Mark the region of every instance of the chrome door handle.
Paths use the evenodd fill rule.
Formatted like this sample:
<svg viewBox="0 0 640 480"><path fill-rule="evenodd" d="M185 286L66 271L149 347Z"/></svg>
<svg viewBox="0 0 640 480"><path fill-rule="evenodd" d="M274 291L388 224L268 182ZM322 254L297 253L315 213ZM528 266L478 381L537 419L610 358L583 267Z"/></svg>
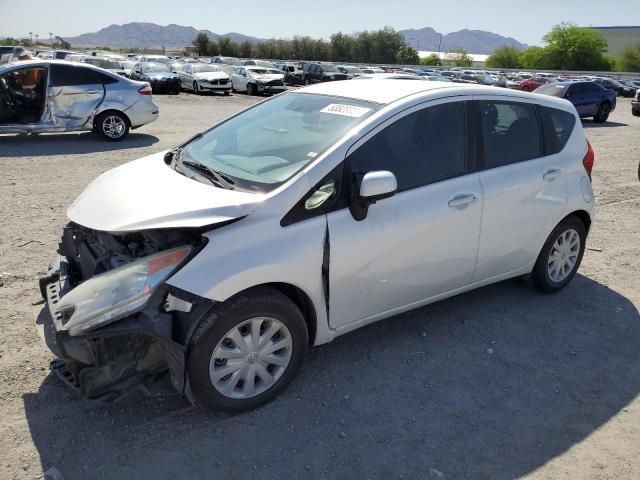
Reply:
<svg viewBox="0 0 640 480"><path fill-rule="evenodd" d="M551 168L547 170L546 170L542 177L544 181L552 181L559 177L561 173L561 170L557 168Z"/></svg>
<svg viewBox="0 0 640 480"><path fill-rule="evenodd" d="M450 199L448 202L449 207L454 208L461 209L474 202L477 201L477 196L474 194L463 194L461 195L457 195Z"/></svg>

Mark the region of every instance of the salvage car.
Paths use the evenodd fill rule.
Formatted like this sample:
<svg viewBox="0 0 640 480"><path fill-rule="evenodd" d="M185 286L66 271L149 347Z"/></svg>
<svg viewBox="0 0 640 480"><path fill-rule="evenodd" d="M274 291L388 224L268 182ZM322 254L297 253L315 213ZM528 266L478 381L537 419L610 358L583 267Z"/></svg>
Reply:
<svg viewBox="0 0 640 480"><path fill-rule="evenodd" d="M27 133L62 132L92 130L111 142L124 139L131 129L135 129L158 119L159 110L151 95L152 91L148 83L132 81L120 76L87 64L52 60L31 60L16 62L0 66L0 133Z"/></svg>
<svg viewBox="0 0 640 480"><path fill-rule="evenodd" d="M111 398L141 382L167 375L175 388L197 405L215 410L236 411L255 408L275 398L294 378L308 349L373 322L498 281L523 276L543 293L561 291L572 279L580 266L594 210L591 176L594 156L574 106L559 98L476 85L396 80L329 82L278 95L240 112L172 149L119 166L96 178L69 207L58 253L40 287L46 301L38 320L42 336L58 358L51 367L69 385L90 398Z"/></svg>
<svg viewBox="0 0 640 480"><path fill-rule="evenodd" d="M305 63L303 66L303 81L305 85L324 82L349 79L349 76L345 73L339 71L335 65L331 64Z"/></svg>
<svg viewBox="0 0 640 480"><path fill-rule="evenodd" d="M297 64L293 63L282 63L274 65L276 69L284 72L284 80L286 85L296 85L303 84L303 71Z"/></svg>
<svg viewBox="0 0 640 480"><path fill-rule="evenodd" d="M634 97L631 102L631 112L633 116L640 116L640 89L638 89Z"/></svg>
<svg viewBox="0 0 640 480"><path fill-rule="evenodd" d="M589 79L593 82L603 87L616 93L617 96L629 97L633 97L637 88L634 88L621 83L613 79L607 78L596 77Z"/></svg>
<svg viewBox="0 0 640 480"><path fill-rule="evenodd" d="M284 73L274 68L268 68L257 66L242 66L233 70L231 74L231 87L233 92L240 91L244 91L249 95L256 95L264 93L271 94L280 93L286 90L287 88L284 82Z"/></svg>
<svg viewBox="0 0 640 480"><path fill-rule="evenodd" d="M232 87L230 76L216 65L210 64L187 64L182 67L180 71L176 72L180 79L181 85L183 89L191 90L198 95L206 91L213 92L220 92L226 95L230 94Z"/></svg>
<svg viewBox="0 0 640 480"><path fill-rule="evenodd" d="M596 123L602 123L606 122L610 114L616 107L616 93L590 81L564 81L562 82L550 83L539 87L533 92L540 94L552 96L565 99L571 102L575 107L578 113L581 118L592 117Z"/></svg>
<svg viewBox="0 0 640 480"><path fill-rule="evenodd" d="M113 59L106 57L89 56L85 58L84 62L91 65L104 69L116 74L123 76L127 76L126 71L119 62Z"/></svg>
<svg viewBox="0 0 640 480"><path fill-rule="evenodd" d="M170 65L165 63L143 62L138 62L133 67L130 75L130 79L148 82L151 86L153 93L169 93L178 94L181 90L181 83L178 75L171 71Z"/></svg>

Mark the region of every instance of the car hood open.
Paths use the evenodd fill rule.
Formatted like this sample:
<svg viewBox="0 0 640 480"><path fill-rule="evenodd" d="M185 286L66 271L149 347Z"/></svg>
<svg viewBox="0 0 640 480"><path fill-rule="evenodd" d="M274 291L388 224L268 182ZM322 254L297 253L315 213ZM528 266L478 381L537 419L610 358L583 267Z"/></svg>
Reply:
<svg viewBox="0 0 640 480"><path fill-rule="evenodd" d="M70 220L80 225L100 231L119 232L161 228L201 227L240 218L253 212L264 199L264 194L223 189L188 178L164 163L164 151L125 164L106 172L95 179L68 208L67 215Z"/></svg>

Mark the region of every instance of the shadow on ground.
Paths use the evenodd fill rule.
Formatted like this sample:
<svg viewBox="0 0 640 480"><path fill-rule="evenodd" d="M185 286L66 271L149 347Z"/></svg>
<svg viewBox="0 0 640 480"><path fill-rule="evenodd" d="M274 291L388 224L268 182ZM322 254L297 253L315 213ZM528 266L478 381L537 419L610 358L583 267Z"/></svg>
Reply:
<svg viewBox="0 0 640 480"><path fill-rule="evenodd" d="M533 292L516 280L494 285L368 326L311 351L298 378L280 398L260 410L233 416L219 416L193 408L179 397L147 398L137 394L110 404L98 404L81 399L50 375L37 392L23 397L32 437L44 468L57 467L67 479L278 478L472 478L511 479L525 475L575 445L620 412L640 391L640 316L631 301L603 285L578 275L569 287L553 296Z"/></svg>
<svg viewBox="0 0 640 480"><path fill-rule="evenodd" d="M584 128L597 128L620 127L625 127L629 124L624 123L608 121L604 123L600 123L596 122L591 119L582 119L582 124Z"/></svg>
<svg viewBox="0 0 640 480"><path fill-rule="evenodd" d="M158 138L151 135L132 132L124 140L117 142L111 142L104 139L100 136L91 132L77 133L48 134L30 135L22 134L16 135L0 134L0 156L13 157L54 156L63 155L95 153L150 146L158 142Z"/></svg>

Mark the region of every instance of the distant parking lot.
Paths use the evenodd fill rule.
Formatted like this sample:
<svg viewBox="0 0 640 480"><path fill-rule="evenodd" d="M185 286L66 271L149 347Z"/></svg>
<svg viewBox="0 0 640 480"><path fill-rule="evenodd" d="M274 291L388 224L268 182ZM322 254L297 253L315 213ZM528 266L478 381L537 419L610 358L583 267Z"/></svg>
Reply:
<svg viewBox="0 0 640 480"><path fill-rule="evenodd" d="M214 415L194 408L184 399L164 392L136 392L114 403L96 403L77 396L47 370L51 355L41 344L33 325L39 299L37 279L44 274L66 220L65 209L95 176L118 165L173 146L231 114L258 101L261 97L181 94L154 97L160 108L160 120L134 131L123 142L109 143L91 133L30 136L0 134L0 321L0 408L4 413L0 426L0 479L34 479L59 470L65 479L288 478L363 478L478 479L548 478L640 479L640 185L637 174L640 148L640 120L630 114L630 100L622 97L607 123L582 122L596 153L593 181L598 207L581 270L569 287L552 296L535 293L515 280L493 285L365 327L311 351L293 385L271 404L257 411L233 416Z"/></svg>

